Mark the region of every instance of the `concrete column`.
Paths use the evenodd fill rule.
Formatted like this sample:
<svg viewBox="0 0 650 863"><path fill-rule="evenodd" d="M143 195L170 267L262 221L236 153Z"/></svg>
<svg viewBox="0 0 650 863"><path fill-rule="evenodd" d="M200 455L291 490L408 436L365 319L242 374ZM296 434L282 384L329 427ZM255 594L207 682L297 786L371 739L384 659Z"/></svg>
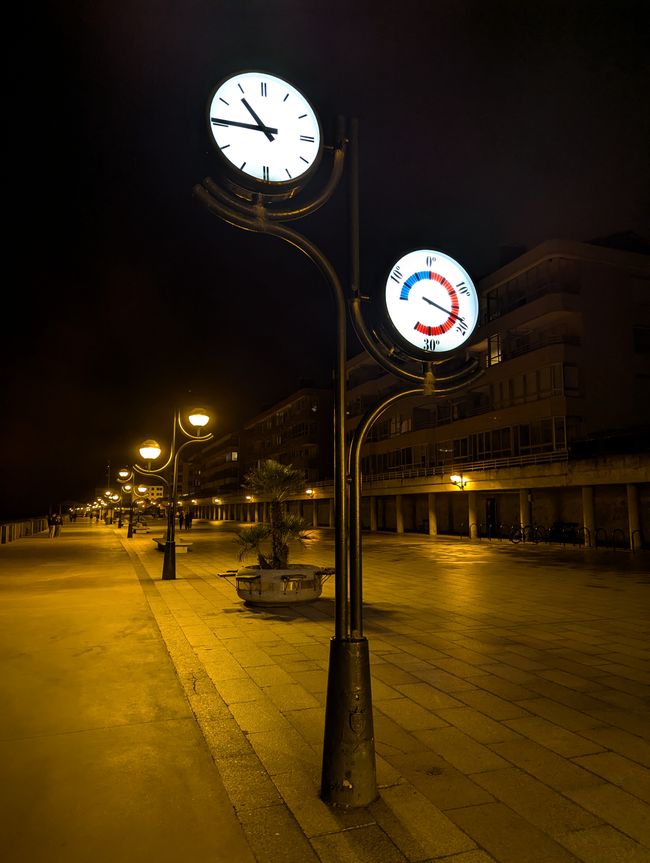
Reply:
<svg viewBox="0 0 650 863"><path fill-rule="evenodd" d="M434 536L438 534L436 503L436 493L430 493L427 495L428 501L428 513L429 535Z"/></svg>
<svg viewBox="0 0 650 863"><path fill-rule="evenodd" d="M329 527L332 528L335 526L335 520L334 499L330 497L329 504Z"/></svg>
<svg viewBox="0 0 650 863"><path fill-rule="evenodd" d="M403 503L403 496L399 494L395 496L396 510L396 534L404 534L404 523L402 501Z"/></svg>
<svg viewBox="0 0 650 863"><path fill-rule="evenodd" d="M531 494L529 489L521 489L519 492L519 503L520 523L525 526L531 524L532 518L532 507Z"/></svg>
<svg viewBox="0 0 650 863"><path fill-rule="evenodd" d="M630 548L633 549L641 547L643 537L641 531L641 525L638 492L638 486L634 484L627 484L626 488L627 492L628 525L630 540Z"/></svg>
<svg viewBox="0 0 650 863"><path fill-rule="evenodd" d="M317 529L318 526L318 502L315 498L312 501L312 526Z"/></svg>
<svg viewBox="0 0 650 863"><path fill-rule="evenodd" d="M377 516L377 500L375 495L369 497L369 506L370 528L370 532L376 532L378 523Z"/></svg>
<svg viewBox="0 0 650 863"><path fill-rule="evenodd" d="M596 527L595 523L594 488L591 486L584 486L582 489L582 502L583 526L585 529L585 544L596 545L596 538L595 533Z"/></svg>
<svg viewBox="0 0 650 863"><path fill-rule="evenodd" d="M477 506L477 494L474 490L467 493L468 499L468 515L469 535L470 539L476 539L478 535Z"/></svg>

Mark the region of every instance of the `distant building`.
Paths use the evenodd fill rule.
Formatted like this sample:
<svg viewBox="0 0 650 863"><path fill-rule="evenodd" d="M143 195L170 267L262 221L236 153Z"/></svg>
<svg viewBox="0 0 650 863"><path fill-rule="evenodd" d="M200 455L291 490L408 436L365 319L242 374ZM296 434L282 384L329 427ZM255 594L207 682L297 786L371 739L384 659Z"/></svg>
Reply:
<svg viewBox="0 0 650 863"><path fill-rule="evenodd" d="M635 545L650 541L650 257L638 252L608 248L603 240L593 244L552 240L518 256L478 283L482 315L468 351L478 358L483 374L472 386L447 396L418 396L401 401L375 423L362 450L363 499L362 518L364 529L503 537L519 526L540 528L539 535L603 544ZM295 502L296 511L313 513L313 524L332 525L332 403L330 391L302 389L250 421L241 432L239 478L260 459L273 458L302 469L311 492ZM364 352L347 363L346 435L349 441L362 416L388 395L409 387L386 371ZM257 513L245 504L245 494L235 488L211 517L253 520Z"/></svg>
<svg viewBox="0 0 650 863"><path fill-rule="evenodd" d="M447 397L425 397L406 400L378 420L363 451L364 521L369 528L495 534L518 524L551 526L563 523L586 528L592 541L616 532L650 531L650 261L642 255L572 242L550 241L519 257L480 282L481 322L470 346L485 372L472 387ZM364 354L349 363L349 431L367 408L404 386ZM460 494L450 475L466 476L468 494Z"/></svg>

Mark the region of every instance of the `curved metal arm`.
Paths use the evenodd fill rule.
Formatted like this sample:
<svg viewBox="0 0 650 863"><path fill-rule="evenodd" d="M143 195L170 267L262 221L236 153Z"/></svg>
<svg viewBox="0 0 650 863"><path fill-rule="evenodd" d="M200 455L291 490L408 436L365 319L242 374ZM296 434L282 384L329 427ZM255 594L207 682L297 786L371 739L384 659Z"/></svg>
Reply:
<svg viewBox="0 0 650 863"><path fill-rule="evenodd" d="M304 205L288 209L274 209L263 207L263 205L247 202L225 191L208 176L203 181L203 187L216 199L242 216L247 219L254 219L261 206L265 218L270 221L292 221L309 215L324 205L331 197L340 182L343 173L345 158L345 125L343 117L337 117L336 140L333 150L333 160L329 178L320 193ZM200 191L202 186L194 185L194 193L201 198Z"/></svg>
<svg viewBox="0 0 650 863"><path fill-rule="evenodd" d="M350 493L350 627L352 638L363 638L362 603L362 553L361 530L361 485L360 452L368 432L376 420L391 406L402 399L413 396L422 395L422 387L400 392L389 397L364 415L354 432L350 449L350 476L351 480Z"/></svg>

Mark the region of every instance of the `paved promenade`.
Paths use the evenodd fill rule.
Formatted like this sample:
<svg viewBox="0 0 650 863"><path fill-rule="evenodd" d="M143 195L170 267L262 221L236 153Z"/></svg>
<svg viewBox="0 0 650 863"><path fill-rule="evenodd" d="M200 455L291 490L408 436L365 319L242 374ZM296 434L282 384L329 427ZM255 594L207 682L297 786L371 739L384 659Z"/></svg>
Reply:
<svg viewBox="0 0 650 863"><path fill-rule="evenodd" d="M332 580L319 601L302 607L261 610L244 606L229 583L215 575L237 565L232 528L194 523L192 553L177 556L177 581L160 581L162 557L147 534L126 540L126 528L81 523L65 527L60 538L33 537L0 547L0 681L1 845L7 863L129 863L146 859L195 863L491 863L650 863L650 577L649 556L407 536L372 535L364 541L365 623L370 644L379 800L366 808L344 812L326 806L319 798L327 666L334 613ZM315 530L316 541L293 559L333 565L332 532Z"/></svg>

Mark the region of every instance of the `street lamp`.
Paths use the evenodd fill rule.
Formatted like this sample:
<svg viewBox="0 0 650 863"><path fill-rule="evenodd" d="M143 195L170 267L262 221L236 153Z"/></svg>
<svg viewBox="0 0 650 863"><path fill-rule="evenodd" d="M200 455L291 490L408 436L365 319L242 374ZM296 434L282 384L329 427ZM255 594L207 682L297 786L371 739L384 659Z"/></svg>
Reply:
<svg viewBox="0 0 650 863"><path fill-rule="evenodd" d="M176 578L176 559L175 526L176 504L178 493L178 467L180 454L191 443L205 443L214 438L212 432L202 434L202 430L211 419L204 408L195 408L188 413L189 423L197 432L188 431L182 423L180 412L176 411L174 416L169 456L165 464L155 470L151 470L150 463L160 457L162 448L157 441L149 439L143 442L139 449L140 456L149 464L148 469L135 464L134 469L143 475L159 477L168 488L169 497L168 516L162 574L162 580L171 580ZM187 439L177 447L176 443L177 430ZM171 485L164 473L172 465Z"/></svg>
<svg viewBox="0 0 650 863"><path fill-rule="evenodd" d="M468 482L468 478L462 475L455 474L450 476L450 481L455 485L461 490L464 490Z"/></svg>

